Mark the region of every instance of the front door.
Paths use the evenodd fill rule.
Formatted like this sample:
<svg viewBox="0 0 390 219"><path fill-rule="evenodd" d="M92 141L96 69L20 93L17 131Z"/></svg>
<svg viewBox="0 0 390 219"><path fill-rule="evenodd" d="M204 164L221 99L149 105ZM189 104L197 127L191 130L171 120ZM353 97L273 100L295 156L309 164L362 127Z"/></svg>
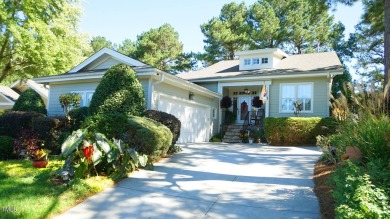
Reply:
<svg viewBox="0 0 390 219"><path fill-rule="evenodd" d="M248 112L250 112L251 106L251 98L248 96L241 96L243 97L239 97L237 103L237 123L244 123L244 121Z"/></svg>

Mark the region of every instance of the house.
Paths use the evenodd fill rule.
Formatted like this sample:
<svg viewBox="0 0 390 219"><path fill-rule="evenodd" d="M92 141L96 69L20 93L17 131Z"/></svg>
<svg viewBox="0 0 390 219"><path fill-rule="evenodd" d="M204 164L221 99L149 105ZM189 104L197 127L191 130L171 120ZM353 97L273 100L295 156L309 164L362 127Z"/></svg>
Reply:
<svg viewBox="0 0 390 219"><path fill-rule="evenodd" d="M64 93L79 93L82 97L81 106L88 106L96 88L107 70L115 64L122 63L130 66L134 69L143 88L148 109L153 109L166 112L176 116L182 122L181 135L178 142L201 142L208 141L210 137L218 131L218 112L220 95L208 89L140 62L110 49L104 48L87 59L66 73L57 75L35 78L34 81L49 87L49 92L47 104L48 115L63 115L64 113L59 101L59 96Z"/></svg>
<svg viewBox="0 0 390 219"><path fill-rule="evenodd" d="M278 49L266 49L237 52L238 59L219 62L202 70L174 75L169 74L146 64L109 49L104 48L87 59L66 73L57 75L37 78L33 80L49 87L47 107L48 115L60 115L64 114L59 102L59 96L64 93L75 92L82 96L82 106L88 106L94 92L104 73L112 66L119 63L127 64L134 69L142 85L148 109L153 109L166 112L175 115L182 123L181 135L178 142L199 142L208 141L212 135L218 133L222 122L222 111L219 106L219 102L222 96L230 96L233 100L233 105L230 110L237 115L237 123L242 123L247 112L251 111L251 101L254 96L263 96L264 102L265 116L280 117L294 116L294 108L293 103L298 100L303 103L302 116L314 117L313 116L325 117L329 116L328 103L330 89L333 77L344 72L336 53L330 52L290 56ZM246 104L246 109L242 108Z"/></svg>
<svg viewBox="0 0 390 219"><path fill-rule="evenodd" d="M330 92L334 76L343 74L343 69L339 59L335 52L328 52L307 54L289 55L279 49L274 48L264 49L237 52L238 60L231 60L221 61L202 70L180 74L177 76L225 96L229 96L233 101L233 105L229 110L233 112L237 117L236 123L243 123L247 112L252 111L251 101L254 96L260 96L264 103L265 117L286 117L295 116L294 111L295 110L294 103L299 100L302 104L301 116L306 117L329 117L329 111L328 102L330 98ZM221 116L218 123L221 124Z"/></svg>
<svg viewBox="0 0 390 219"><path fill-rule="evenodd" d="M13 90L9 87L5 86L0 86L0 109L3 110L12 109L16 100L19 98L19 94Z"/></svg>

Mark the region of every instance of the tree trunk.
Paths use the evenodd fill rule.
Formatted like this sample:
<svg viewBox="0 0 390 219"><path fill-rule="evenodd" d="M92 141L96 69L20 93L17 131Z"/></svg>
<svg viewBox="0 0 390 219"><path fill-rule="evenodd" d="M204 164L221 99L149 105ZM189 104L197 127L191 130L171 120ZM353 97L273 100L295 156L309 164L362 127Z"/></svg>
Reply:
<svg viewBox="0 0 390 219"><path fill-rule="evenodd" d="M385 27L384 36L384 53L385 61L384 84L390 86L390 72L389 74L390 68L390 0L385 0L384 11L384 23ZM389 102L390 94L390 88L387 97L388 102L387 103L387 107L389 114L390 112L390 100Z"/></svg>

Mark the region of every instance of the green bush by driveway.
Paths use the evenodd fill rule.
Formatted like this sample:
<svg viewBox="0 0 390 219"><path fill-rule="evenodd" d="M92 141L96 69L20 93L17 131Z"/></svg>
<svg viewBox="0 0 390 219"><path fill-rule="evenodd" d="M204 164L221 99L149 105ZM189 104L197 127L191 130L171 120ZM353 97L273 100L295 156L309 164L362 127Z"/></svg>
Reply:
<svg viewBox="0 0 390 219"><path fill-rule="evenodd" d="M269 117L264 119L264 128L266 137L268 142L272 145L315 145L316 141L316 136L321 135L328 135L334 133L335 129L337 125L336 121L332 118L325 118L313 117L311 118L295 117L277 118Z"/></svg>

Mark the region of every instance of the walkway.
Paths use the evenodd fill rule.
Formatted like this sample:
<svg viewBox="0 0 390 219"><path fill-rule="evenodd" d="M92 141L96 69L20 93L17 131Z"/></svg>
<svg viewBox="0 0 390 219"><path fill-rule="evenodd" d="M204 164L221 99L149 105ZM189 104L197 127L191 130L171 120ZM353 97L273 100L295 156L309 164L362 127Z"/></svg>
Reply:
<svg viewBox="0 0 390 219"><path fill-rule="evenodd" d="M142 170L133 174L127 179L120 182L116 186L90 198L61 215L57 218L108 218L113 219L118 218L219 218L223 219L262 218L320 218L318 201L312 190L313 186L312 176L314 164L320 154L315 147L278 147L243 144L204 143L200 144L191 144L183 146L183 151L170 158L161 161L155 165L155 171Z"/></svg>

